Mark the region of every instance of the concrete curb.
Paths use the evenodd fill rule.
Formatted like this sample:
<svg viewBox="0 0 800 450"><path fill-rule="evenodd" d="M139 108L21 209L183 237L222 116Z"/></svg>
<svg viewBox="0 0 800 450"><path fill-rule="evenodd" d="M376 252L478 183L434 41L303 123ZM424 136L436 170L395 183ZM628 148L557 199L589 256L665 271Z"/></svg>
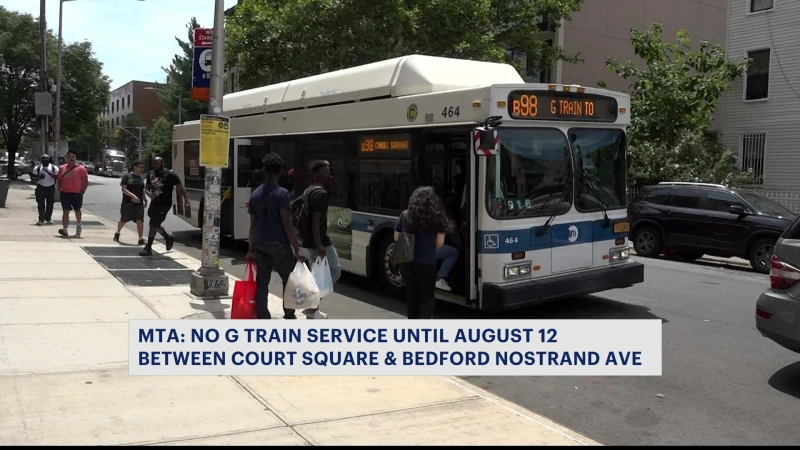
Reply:
<svg viewBox="0 0 800 450"><path fill-rule="evenodd" d="M738 267L748 269L753 269L749 262L740 258L730 258L708 257L705 256L697 259L698 261L720 265L726 265ZM639 256L643 258L646 258L637 254L632 246L630 248L630 254L633 256ZM662 259L665 257L661 254L657 259ZM691 262L677 260L680 262L691 263ZM671 258L666 260L672 260Z"/></svg>

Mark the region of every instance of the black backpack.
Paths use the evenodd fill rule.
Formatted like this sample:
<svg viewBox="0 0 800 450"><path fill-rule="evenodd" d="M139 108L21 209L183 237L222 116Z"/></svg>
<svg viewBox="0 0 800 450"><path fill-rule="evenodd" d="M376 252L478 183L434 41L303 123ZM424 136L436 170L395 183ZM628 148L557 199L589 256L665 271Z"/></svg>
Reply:
<svg viewBox="0 0 800 450"><path fill-rule="evenodd" d="M291 223L293 227L302 233L309 226L310 220L310 215L309 208L306 201L306 197L312 192L319 189L323 189L322 187L313 185L308 187L305 192L291 202L290 206L291 218Z"/></svg>

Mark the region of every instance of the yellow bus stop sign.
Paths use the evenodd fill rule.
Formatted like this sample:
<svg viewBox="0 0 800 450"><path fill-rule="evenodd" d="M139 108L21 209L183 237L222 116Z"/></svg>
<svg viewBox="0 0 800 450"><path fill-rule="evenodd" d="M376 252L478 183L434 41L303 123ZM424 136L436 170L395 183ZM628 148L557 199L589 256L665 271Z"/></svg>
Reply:
<svg viewBox="0 0 800 450"><path fill-rule="evenodd" d="M200 122L200 145L199 154L201 166L213 168L227 168L229 157L229 143L230 133L229 126L230 120L228 117L213 115L201 115Z"/></svg>

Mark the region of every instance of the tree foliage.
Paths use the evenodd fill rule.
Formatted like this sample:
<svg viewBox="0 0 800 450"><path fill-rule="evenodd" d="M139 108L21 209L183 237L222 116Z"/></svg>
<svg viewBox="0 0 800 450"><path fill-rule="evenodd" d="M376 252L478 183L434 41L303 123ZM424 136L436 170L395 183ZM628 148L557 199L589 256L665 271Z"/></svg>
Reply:
<svg viewBox="0 0 800 450"><path fill-rule="evenodd" d="M40 49L39 22L33 16L12 11L0 6L0 131L7 146L10 162L15 158L23 137L37 134L39 129L34 107L35 92L39 89ZM88 126L92 126L106 104L109 93L109 80L102 72L102 63L95 59L90 42L80 42L63 46L61 133L64 140L77 137ZM47 40L47 62L51 78L56 79L57 57L57 40L48 29Z"/></svg>
<svg viewBox="0 0 800 450"><path fill-rule="evenodd" d="M554 60L578 61L578 55L567 55L560 49L546 45L540 36L539 22L542 17L556 24L580 8L585 0L521 0L514 2L503 0L373 0L369 2L358 0L242 0L226 25L227 65L241 70L239 81L244 88L270 84L412 54L419 54L512 63L517 64L505 49L513 49L526 53L529 65L548 68Z"/></svg>
<svg viewBox="0 0 800 450"><path fill-rule="evenodd" d="M724 47L702 40L696 50L691 47L688 35L684 30L678 32L674 43L664 42L661 38L662 26L655 24L646 32L631 30L631 41L635 55L641 58L641 62L620 62L612 58L607 59L608 70L627 80L631 79L631 124L628 131L629 155L629 181L635 186L663 181L725 182L732 185L742 183L744 178L738 169L734 154L724 148L718 138L708 133L720 96L744 71L747 62L727 59ZM602 88L606 84L601 80L599 84Z"/></svg>
<svg viewBox="0 0 800 450"><path fill-rule="evenodd" d="M148 141L146 146L146 150L149 158L159 157L163 158L168 167L171 167L172 157L172 122L165 116L160 116L153 124L148 134Z"/></svg>
<svg viewBox="0 0 800 450"><path fill-rule="evenodd" d="M98 161L102 160L102 150L104 145L106 130L105 122L98 116L94 122L86 124L78 135L73 138L69 143L69 147L77 152L78 159L90 161Z"/></svg>
<svg viewBox="0 0 800 450"><path fill-rule="evenodd" d="M206 114L208 109L207 102L192 100L191 95L193 60L193 30L201 27L194 16L187 25L187 42L176 37L175 39L181 50L174 56L169 68L161 68L170 76L171 84L161 87L169 93L156 92L160 100L166 105L171 106L171 110L165 114L171 123L178 124L178 100L175 96L181 96L181 118L183 122L199 119L201 114Z"/></svg>

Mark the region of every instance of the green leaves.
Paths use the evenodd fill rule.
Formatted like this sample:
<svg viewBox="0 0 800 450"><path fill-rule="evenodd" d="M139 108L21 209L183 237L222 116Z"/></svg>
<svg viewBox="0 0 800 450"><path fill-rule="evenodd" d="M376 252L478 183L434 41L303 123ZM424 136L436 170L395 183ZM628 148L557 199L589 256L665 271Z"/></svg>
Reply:
<svg viewBox="0 0 800 450"><path fill-rule="evenodd" d="M0 131L7 146L12 160L26 134L36 134L38 130L33 101L35 92L39 90L40 42L38 21L31 15L14 12L0 6ZM82 139L80 146L86 142L85 135L93 133L98 117L106 105L109 92L108 78L102 73L102 64L94 56L91 43L85 41L63 46L62 62L61 135L63 140ZM55 81L57 77L57 39L49 32L47 40L49 76Z"/></svg>
<svg viewBox="0 0 800 450"><path fill-rule="evenodd" d="M541 15L554 24L580 8L585 0L521 0L514 2L502 0L334 0L242 0L226 23L227 66L240 68L240 83L243 88L251 88L412 54L420 54L513 63L517 64L506 49L515 49L526 54L530 65L537 67L549 67L558 59L578 58L546 44L538 25Z"/></svg>
<svg viewBox="0 0 800 450"><path fill-rule="evenodd" d="M171 167L172 155L172 123L166 116L160 116L153 124L149 132L146 147L147 154L152 157L159 156L163 158L169 167Z"/></svg>
<svg viewBox="0 0 800 450"><path fill-rule="evenodd" d="M633 82L630 87L631 99L631 124L628 132L630 148L629 164L630 182L635 185L665 181L741 182L741 178L733 154L725 150L717 140L710 140L705 134L709 128L721 94L729 88L730 83L743 73L746 61L727 60L724 48L704 40L693 50L688 35L684 30L678 32L674 43L661 41L661 24L655 24L647 31L632 30L631 41L635 53L642 61L636 64L631 61L620 62L612 58L606 60L609 71Z"/></svg>

